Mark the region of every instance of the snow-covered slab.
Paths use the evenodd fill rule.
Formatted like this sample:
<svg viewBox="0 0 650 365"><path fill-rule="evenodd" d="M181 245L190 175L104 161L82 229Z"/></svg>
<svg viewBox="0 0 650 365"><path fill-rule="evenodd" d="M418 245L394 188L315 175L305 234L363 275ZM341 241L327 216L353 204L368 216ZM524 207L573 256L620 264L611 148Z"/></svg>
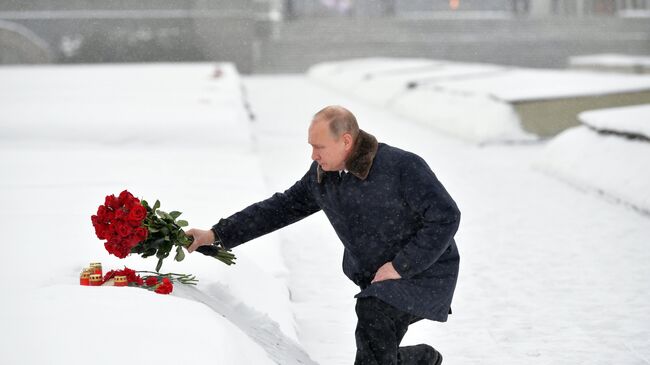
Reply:
<svg viewBox="0 0 650 365"><path fill-rule="evenodd" d="M489 76L472 79L444 81L435 86L455 92L478 93L488 95L505 102L516 103L530 101L559 99L614 94L629 93L650 90L650 76L624 75L559 70L525 69L508 69L501 73L495 73Z"/></svg>
<svg viewBox="0 0 650 365"><path fill-rule="evenodd" d="M487 143L530 141L537 140L536 136L523 130L518 116L514 108L509 104L492 98L483 94L456 93L438 89L434 87L426 87L413 90L394 100L390 106L391 110L410 119L429 126L464 140L480 144Z"/></svg>
<svg viewBox="0 0 650 365"><path fill-rule="evenodd" d="M385 72L376 72L368 73L365 78L354 87L351 91L360 98L377 105L388 105L415 89L437 84L443 81L482 77L496 72L500 72L505 68L497 66L479 64L438 62L434 64L423 66L395 69Z"/></svg>
<svg viewBox="0 0 650 365"><path fill-rule="evenodd" d="M436 60L399 58L364 58L333 62L325 62L314 65L307 71L310 78L335 89L340 90L378 104L383 104L409 89L414 87L446 80L468 77L492 72L503 69L503 67L483 64L458 63Z"/></svg>
<svg viewBox="0 0 650 365"><path fill-rule="evenodd" d="M321 80L326 84L330 84L334 82L351 82L360 81L368 78L375 74L390 73L406 69L435 66L439 63L433 60L423 59L412 59L406 58L400 59L376 57L378 58L364 58L330 62L325 62L314 65L308 70L308 74L314 79Z"/></svg>
<svg viewBox="0 0 650 365"><path fill-rule="evenodd" d="M466 92L454 93L438 87L440 83L471 79L478 79L503 72L506 68L494 65L462 63L434 60L381 58L383 59L358 59L346 61L324 63L315 65L307 72L310 78L329 87L382 107L460 138L480 143L500 141L534 140L535 136L526 133L519 126L516 114L511 106L488 95L470 95ZM480 115L480 122L472 116Z"/></svg>
<svg viewBox="0 0 650 365"><path fill-rule="evenodd" d="M569 67L573 68L598 70L607 71L617 71L633 73L650 73L650 55L643 56L639 55L611 54L597 54L593 55L574 56L569 58Z"/></svg>
<svg viewBox="0 0 650 365"><path fill-rule="evenodd" d="M585 110L598 108L611 103L616 106L634 104L650 98L650 76L624 75L569 71L525 69L483 64L473 64L435 60L382 58L378 59L359 59L313 65L308 72L310 78L329 87L382 107L460 138L479 143L537 140L541 136L550 136L577 124L577 114Z"/></svg>
<svg viewBox="0 0 650 365"><path fill-rule="evenodd" d="M650 10L642 9L624 9L617 12L619 17L626 18L650 18Z"/></svg>
<svg viewBox="0 0 650 365"><path fill-rule="evenodd" d="M201 303L172 295L164 296L136 288L96 287L82 287L69 284L59 284L3 297L0 314L3 328L0 332L0 358L3 364L61 364L82 365L91 362L95 364L178 364L187 362L188 357L196 364L274 364L265 351L240 329L228 320Z"/></svg>
<svg viewBox="0 0 650 365"><path fill-rule="evenodd" d="M381 71L398 70L405 66L410 67L427 65L444 68L437 78L430 79L428 73L432 70L423 70L419 77L416 72L408 76L409 80L425 80L432 87L459 93L483 94L507 102L521 102L529 100L539 100L633 92L650 90L650 76L619 75L557 70L507 68L491 65L482 65L437 61L431 61L427 64L425 60L393 59L394 67L390 67L391 59L368 59L365 64L363 58L351 61L344 61L337 63L317 64L308 71L310 77L334 87L345 90L356 86L348 83L360 82L372 75L372 79L393 74L387 72L383 75L376 73L378 64Z"/></svg>
<svg viewBox="0 0 650 365"><path fill-rule="evenodd" d="M140 64L136 65L114 65L26 67L0 67L0 126L0 139L61 140L110 143L136 141L169 145L224 142L244 142L248 137L235 127L245 114L242 105L241 84L239 74L232 64ZM193 140L185 139L179 134L179 129L195 132Z"/></svg>
<svg viewBox="0 0 650 365"><path fill-rule="evenodd" d="M582 123L590 127L599 131L617 133L627 135L631 137L637 136L638 138L650 140L650 104L589 111L580 114L579 118Z"/></svg>
<svg viewBox="0 0 650 365"><path fill-rule="evenodd" d="M629 139L614 135L599 133L584 126L580 126L568 130L557 136L547 144L536 166L548 173L572 184L582 189L599 193L608 198L619 201L649 215L650 212L650 142Z"/></svg>

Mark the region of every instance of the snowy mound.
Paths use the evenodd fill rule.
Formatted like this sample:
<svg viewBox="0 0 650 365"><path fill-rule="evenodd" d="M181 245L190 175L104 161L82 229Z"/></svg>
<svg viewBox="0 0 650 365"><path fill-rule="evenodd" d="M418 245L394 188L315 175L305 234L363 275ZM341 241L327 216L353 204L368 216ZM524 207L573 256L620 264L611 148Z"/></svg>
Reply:
<svg viewBox="0 0 650 365"><path fill-rule="evenodd" d="M592 55L576 56L569 58L569 66L576 68L583 68L609 70L617 70L631 72L643 73L650 72L650 56L641 56L618 54L596 54Z"/></svg>
<svg viewBox="0 0 650 365"><path fill-rule="evenodd" d="M229 321L200 303L172 296L157 296L141 289L106 287L93 288L68 285L52 285L3 300L1 316L3 326L0 358L4 364L85 364L89 362L100 364L133 363L179 364L187 361L188 356L192 358L194 363L247 364L273 364L264 351L243 332Z"/></svg>
<svg viewBox="0 0 650 365"><path fill-rule="evenodd" d="M90 219L106 196L127 189L150 202L160 198L163 210L180 210L192 227L208 228L221 216L226 216L268 193L251 140L249 122L241 100L239 76L233 66L220 65L220 78L213 78L215 65L197 64L151 65L18 67L0 68L0 126L0 167L2 179L0 219L6 244L0 260L0 290L4 294L0 306L0 364L86 364L140 363L177 364L190 361L197 364L312 364L297 340L286 280L287 273L276 237L263 237L258 244L236 250L237 264L231 267L195 252L179 263L166 258L161 272L192 273L200 280L197 287L176 286L168 297L138 288L79 287L79 271L90 262L103 262L104 272L113 269L153 270L157 260L134 256L121 260L108 254L94 232Z"/></svg>
<svg viewBox="0 0 650 365"><path fill-rule="evenodd" d="M245 112L242 107L241 85L239 74L232 64L144 64L140 65L93 65L82 68L71 66L39 67L6 67L0 69L0 106L3 112L0 116L0 140L61 140L109 143L185 144L243 142L249 137L240 132L237 126ZM192 131L194 138L184 138L177 127L181 127L183 131ZM39 101L37 106L30 104L35 98Z"/></svg>
<svg viewBox="0 0 650 365"><path fill-rule="evenodd" d="M650 141L650 104L642 105L598 110L581 113L579 117L582 123L598 131L630 136L632 138L646 139Z"/></svg>
<svg viewBox="0 0 650 365"><path fill-rule="evenodd" d="M528 102L645 91L650 90L650 77L547 70L520 69L508 68L492 65L459 63L429 60L372 58L316 64L307 72L311 78L330 87L436 128L463 139L479 143L534 140L538 137L524 129L516 106Z"/></svg>
<svg viewBox="0 0 650 365"><path fill-rule="evenodd" d="M650 76L646 76L615 74L609 74L575 71L529 69L510 69L503 72L493 74L478 78L470 78L462 80L454 80L440 83L439 87L457 92L466 92L486 94L502 101L514 103L529 101L604 95L618 93L625 93L650 90Z"/></svg>
<svg viewBox="0 0 650 365"><path fill-rule="evenodd" d="M646 106L630 107L595 111L582 114L581 118L585 125L568 130L558 136L548 143L540 160L537 164L541 169L586 190L596 191L609 198L620 201L650 215L650 141L648 137L650 118L650 107Z"/></svg>
<svg viewBox="0 0 650 365"><path fill-rule="evenodd" d="M519 125L516 113L511 106L487 94L451 91L440 87L441 83L470 79L479 79L491 74L503 72L504 68L491 65L472 64L414 59L405 59L373 58L318 64L309 69L308 75L319 82L335 89L453 135L474 142L488 142L518 140L530 140L535 138L524 132Z"/></svg>

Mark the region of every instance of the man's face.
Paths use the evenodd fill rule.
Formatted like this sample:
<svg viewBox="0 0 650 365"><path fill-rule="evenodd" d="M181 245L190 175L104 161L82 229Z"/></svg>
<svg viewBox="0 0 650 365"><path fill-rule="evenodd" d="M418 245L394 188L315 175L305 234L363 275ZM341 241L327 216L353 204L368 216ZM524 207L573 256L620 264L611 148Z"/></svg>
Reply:
<svg viewBox="0 0 650 365"><path fill-rule="evenodd" d="M351 146L350 142L351 138L349 134L345 134L337 139L333 136L329 129L329 122L318 120L314 120L311 124L308 133L308 142L312 147L312 154L311 158L319 164L324 171L337 171L345 169L345 161L348 155Z"/></svg>

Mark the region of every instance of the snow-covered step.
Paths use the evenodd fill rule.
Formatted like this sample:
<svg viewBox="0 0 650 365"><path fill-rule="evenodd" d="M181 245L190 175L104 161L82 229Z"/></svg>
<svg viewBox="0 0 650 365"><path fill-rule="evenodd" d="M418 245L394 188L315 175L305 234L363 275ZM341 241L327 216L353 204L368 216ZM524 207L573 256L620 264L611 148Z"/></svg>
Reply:
<svg viewBox="0 0 650 365"><path fill-rule="evenodd" d="M310 68L308 75L319 83L387 109L460 138L477 143L528 141L551 136L578 124L577 115L582 111L607 107L650 103L650 76L623 75L586 72L515 68L484 64L476 64L420 59L364 58L344 61L320 63Z"/></svg>
<svg viewBox="0 0 650 365"><path fill-rule="evenodd" d="M596 54L592 55L575 56L569 58L569 67L575 69L582 69L598 71L644 74L650 73L650 56L618 54Z"/></svg>
<svg viewBox="0 0 650 365"><path fill-rule="evenodd" d="M646 214L650 214L650 104L640 106L599 110L582 113L579 117L584 125L569 129L549 142L536 166L548 173L572 184L583 190L594 191L611 200L618 201Z"/></svg>

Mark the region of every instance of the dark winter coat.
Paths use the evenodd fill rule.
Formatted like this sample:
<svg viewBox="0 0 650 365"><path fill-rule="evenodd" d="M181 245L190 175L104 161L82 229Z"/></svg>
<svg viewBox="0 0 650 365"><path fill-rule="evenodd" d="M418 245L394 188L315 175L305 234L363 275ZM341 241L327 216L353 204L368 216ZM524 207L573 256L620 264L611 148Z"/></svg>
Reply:
<svg viewBox="0 0 650 365"><path fill-rule="evenodd" d="M324 172L315 161L304 177L283 193L276 193L271 198L252 205L216 224L214 228L225 247L231 248L300 220L320 210L324 211L344 246L343 272L363 290L355 297L376 297L402 310L424 318L446 322L458 276L459 254L453 237L459 225L460 213L455 203L423 159L414 154L376 141L373 136L361 131L354 150L346 162L349 173L340 176L338 172ZM371 283L373 276L382 265L391 260L402 279Z"/></svg>

